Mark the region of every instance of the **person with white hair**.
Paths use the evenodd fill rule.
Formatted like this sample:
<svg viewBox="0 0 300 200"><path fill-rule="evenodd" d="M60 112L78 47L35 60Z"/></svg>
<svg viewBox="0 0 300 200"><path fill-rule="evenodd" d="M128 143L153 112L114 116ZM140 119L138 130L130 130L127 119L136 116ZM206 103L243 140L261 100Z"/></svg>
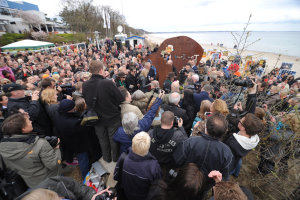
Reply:
<svg viewBox="0 0 300 200"><path fill-rule="evenodd" d="M140 132L134 136L132 140L132 144L127 155L124 153L119 159L114 172L114 179L119 181L122 176L121 186L124 190L125 195L128 199L133 200L137 200L146 199L150 187L153 182L157 180L161 179L162 175L159 163L153 155L149 151L151 139L147 132Z"/></svg>
<svg viewBox="0 0 300 200"><path fill-rule="evenodd" d="M169 102L168 104L164 104L162 105L162 109L165 111L169 111L173 112L176 117L184 119L183 120L183 124L186 125L189 119L188 117L185 109L179 107L179 103L181 98L179 93L175 92L174 92L169 95Z"/></svg>
<svg viewBox="0 0 300 200"><path fill-rule="evenodd" d="M162 103L162 99L164 95L164 91L161 91L158 97L147 113L144 116L141 120L138 120L138 116L135 113L131 112L124 113L122 120L122 126L118 128L116 132L113 137L114 141L120 143L120 153L125 152L126 152L131 145L133 136L139 132L142 131L147 131L150 129L152 122L155 117L156 113L158 109Z"/></svg>

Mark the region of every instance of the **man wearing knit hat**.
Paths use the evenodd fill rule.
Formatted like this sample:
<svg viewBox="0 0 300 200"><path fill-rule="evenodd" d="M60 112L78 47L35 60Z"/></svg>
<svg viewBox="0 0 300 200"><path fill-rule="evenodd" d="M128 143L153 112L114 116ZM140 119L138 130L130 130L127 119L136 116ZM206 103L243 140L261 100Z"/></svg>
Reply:
<svg viewBox="0 0 300 200"><path fill-rule="evenodd" d="M74 101L67 99L63 99L60 103L58 107L58 112L55 113L55 116L53 121L54 125L57 135L61 140L63 149L63 155L64 159L68 162L72 162L74 154L78 159L79 165L82 176L83 179L89 170L89 161L88 150L90 145L89 143L90 129L86 127L80 125L79 115L75 110L75 105Z"/></svg>

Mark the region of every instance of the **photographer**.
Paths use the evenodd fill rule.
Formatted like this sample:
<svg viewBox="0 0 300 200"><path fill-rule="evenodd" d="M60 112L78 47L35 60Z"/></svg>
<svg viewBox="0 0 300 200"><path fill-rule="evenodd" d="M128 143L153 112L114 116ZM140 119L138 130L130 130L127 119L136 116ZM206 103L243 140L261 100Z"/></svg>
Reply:
<svg viewBox="0 0 300 200"><path fill-rule="evenodd" d="M13 106L17 105L24 109L29 115L31 119L31 120L35 120L37 118L39 111L39 106L38 102L39 96L39 92L37 91L34 92L31 97L31 101L25 96L24 87L18 84L13 83L11 84L5 84L3 87L3 91L6 93L10 93L10 97L9 97L7 106L8 110L9 113L10 111L10 110Z"/></svg>
<svg viewBox="0 0 300 200"><path fill-rule="evenodd" d="M255 148L258 144L259 142L259 138L258 134L262 132L264 127L264 126L261 120L253 114L252 113L248 113L243 118L239 120L238 126L239 132L235 133L234 133L227 138L227 139L223 142L229 146L233 154L233 158L229 168L230 170L230 174L234 174L236 177L240 174L239 173L242 163L242 157L245 157L248 153L250 151Z"/></svg>
<svg viewBox="0 0 300 200"><path fill-rule="evenodd" d="M179 79L180 85L184 84L185 81L188 76L188 75L190 72L194 72L195 71L191 68L191 64L189 63L187 63L185 67L180 70L179 75Z"/></svg>
<svg viewBox="0 0 300 200"><path fill-rule="evenodd" d="M233 134L231 133L235 133L239 131L238 126L239 122L241 117L245 116L245 114L249 113L253 113L255 112L256 104L256 99L257 85L255 81L247 77L246 80L236 80L235 79L234 84L238 86L247 87L248 93L247 97L246 106L244 110L243 109L241 103L239 102L234 105L233 109L231 109L231 114L227 116L227 119L229 123L229 128L228 133ZM243 90L243 88L240 89Z"/></svg>
<svg viewBox="0 0 300 200"><path fill-rule="evenodd" d="M161 121L161 125L155 127L148 132L151 138L150 153L155 156L159 163L162 169L164 175L166 175L170 169L174 168L175 163L172 157L173 150L178 146L176 145L187 139L186 133L183 127L182 128L183 123L182 119L175 118L174 114L170 111L166 111L162 114ZM175 122L178 123L178 127L174 127L174 120L179 120Z"/></svg>
<svg viewBox="0 0 300 200"><path fill-rule="evenodd" d="M59 147L59 139L54 147L50 146L49 142L43 138L41 138L34 134L32 134L32 130L33 130L31 122L27 114L23 113L19 113L10 116L3 122L2 129L5 136L0 143L0 152L2 157L5 164L9 169L14 170L21 176L29 187L35 187L42 181L49 177L55 176L60 174L61 165L61 153Z"/></svg>

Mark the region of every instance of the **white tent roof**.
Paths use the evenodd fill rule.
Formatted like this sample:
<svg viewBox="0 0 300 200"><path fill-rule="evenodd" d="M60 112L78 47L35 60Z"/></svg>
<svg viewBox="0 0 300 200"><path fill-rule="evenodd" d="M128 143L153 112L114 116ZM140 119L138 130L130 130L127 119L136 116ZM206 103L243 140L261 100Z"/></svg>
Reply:
<svg viewBox="0 0 300 200"><path fill-rule="evenodd" d="M39 48L43 47L56 46L52 43L47 42L32 40L26 40L28 39L12 43L1 47L1 49L9 49L32 48Z"/></svg>

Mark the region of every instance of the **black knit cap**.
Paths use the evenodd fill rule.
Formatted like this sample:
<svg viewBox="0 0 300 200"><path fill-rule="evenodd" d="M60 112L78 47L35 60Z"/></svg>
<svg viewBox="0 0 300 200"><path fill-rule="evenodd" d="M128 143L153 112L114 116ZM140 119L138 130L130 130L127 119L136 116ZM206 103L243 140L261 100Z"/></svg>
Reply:
<svg viewBox="0 0 300 200"><path fill-rule="evenodd" d="M60 112L67 112L71 110L75 107L75 102L71 100L67 99L65 99L61 101L59 105L58 110Z"/></svg>

